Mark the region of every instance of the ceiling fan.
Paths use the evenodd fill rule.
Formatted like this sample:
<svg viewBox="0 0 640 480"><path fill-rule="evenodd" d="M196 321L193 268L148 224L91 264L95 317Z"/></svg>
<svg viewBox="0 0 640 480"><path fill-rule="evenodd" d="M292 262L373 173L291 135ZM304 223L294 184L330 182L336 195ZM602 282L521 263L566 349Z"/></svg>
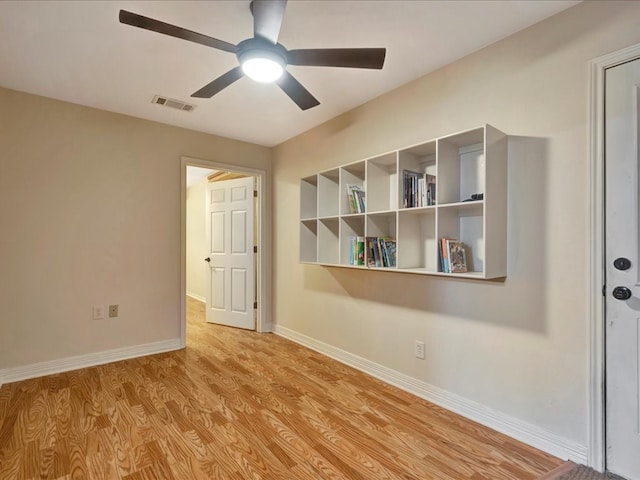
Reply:
<svg viewBox="0 0 640 480"><path fill-rule="evenodd" d="M154 19L123 10L119 14L119 21L125 24L153 31L235 54L240 64L195 92L190 96L201 98L210 98L245 75L257 81L266 82L275 82L303 111L319 105L319 101L286 70L286 65L344 67L374 69L382 69L386 53L386 48L357 48L307 49L287 50L278 40L287 0L253 0L249 6L254 18L254 36L243 41L236 45Z"/></svg>

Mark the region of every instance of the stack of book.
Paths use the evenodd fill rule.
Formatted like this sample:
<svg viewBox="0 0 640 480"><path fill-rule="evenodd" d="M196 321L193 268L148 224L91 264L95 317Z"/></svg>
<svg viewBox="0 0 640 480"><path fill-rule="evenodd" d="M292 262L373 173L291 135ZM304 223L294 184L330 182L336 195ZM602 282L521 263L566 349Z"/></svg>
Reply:
<svg viewBox="0 0 640 480"><path fill-rule="evenodd" d="M366 237L366 244L367 248L366 252L367 264L368 267L396 267L396 242L394 239L387 237Z"/></svg>
<svg viewBox="0 0 640 480"><path fill-rule="evenodd" d="M347 191L350 213L365 213L365 191L360 186L351 184L347 184Z"/></svg>
<svg viewBox="0 0 640 480"><path fill-rule="evenodd" d="M406 208L429 206L436 204L436 176L434 175L407 170L403 170L403 207Z"/></svg>
<svg viewBox="0 0 640 480"><path fill-rule="evenodd" d="M439 251L441 266L441 271L447 273L463 273L467 272L467 266L465 249L465 245L456 239L441 238Z"/></svg>

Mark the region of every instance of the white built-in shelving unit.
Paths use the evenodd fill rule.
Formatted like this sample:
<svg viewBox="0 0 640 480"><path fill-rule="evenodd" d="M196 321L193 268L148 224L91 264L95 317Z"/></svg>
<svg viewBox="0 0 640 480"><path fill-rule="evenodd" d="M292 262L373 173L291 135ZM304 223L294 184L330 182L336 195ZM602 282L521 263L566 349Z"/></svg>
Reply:
<svg viewBox="0 0 640 480"><path fill-rule="evenodd" d="M480 279L506 277L507 237L507 136L490 125L446 136L349 164L303 178L300 183L300 262L343 267ZM396 240L396 265L392 267L375 267L364 265L351 265L351 240L353 236L370 237L389 237ZM436 205L406 208L403 201L403 178L405 170L436 175ZM464 273L446 273L442 271L439 255L440 238L456 238L464 244L468 271ZM365 213L351 213L347 185L357 185L365 191L366 204ZM471 195L482 193L484 199L469 201Z"/></svg>

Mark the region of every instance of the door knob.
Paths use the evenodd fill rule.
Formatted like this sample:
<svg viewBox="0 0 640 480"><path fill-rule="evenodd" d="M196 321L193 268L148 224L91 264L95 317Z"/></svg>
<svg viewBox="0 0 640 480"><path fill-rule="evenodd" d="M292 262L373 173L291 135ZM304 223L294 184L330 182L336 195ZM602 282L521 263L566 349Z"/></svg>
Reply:
<svg viewBox="0 0 640 480"><path fill-rule="evenodd" d="M632 293L629 288L621 286L619 286L614 288L612 293L614 297L615 298L619 300L625 300L629 299L632 295Z"/></svg>
<svg viewBox="0 0 640 480"><path fill-rule="evenodd" d="M206 262L210 262L212 260L210 259L212 258L208 257L204 259Z"/></svg>

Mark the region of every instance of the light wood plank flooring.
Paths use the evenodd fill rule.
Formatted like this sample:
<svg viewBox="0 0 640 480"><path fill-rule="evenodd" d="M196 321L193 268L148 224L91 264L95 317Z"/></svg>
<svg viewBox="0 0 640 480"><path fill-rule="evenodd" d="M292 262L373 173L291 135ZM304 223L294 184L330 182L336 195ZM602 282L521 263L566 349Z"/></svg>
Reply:
<svg viewBox="0 0 640 480"><path fill-rule="evenodd" d="M188 349L4 385L0 390L0 479L221 479L346 479L350 480L409 479L476 480L535 479L561 465L561 461L381 382L312 351L274 335L253 333L203 323L203 304L189 299Z"/></svg>

